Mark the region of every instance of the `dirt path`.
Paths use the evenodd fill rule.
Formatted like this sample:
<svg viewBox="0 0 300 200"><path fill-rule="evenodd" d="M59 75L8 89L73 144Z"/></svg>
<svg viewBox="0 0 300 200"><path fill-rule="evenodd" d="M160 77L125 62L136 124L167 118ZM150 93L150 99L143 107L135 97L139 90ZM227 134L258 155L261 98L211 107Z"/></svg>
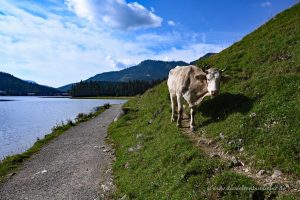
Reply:
<svg viewBox="0 0 300 200"><path fill-rule="evenodd" d="M102 199L104 194L106 196L113 187L112 183L111 166L114 157L111 149L104 141L107 134L107 128L116 116L121 110L121 105L113 105L112 107L95 118L71 128L63 134L49 143L38 153L34 155L27 161L23 165L19 171L7 181L0 186L0 199L5 200L26 199L31 200L44 199L86 199L91 200L98 199Z"/></svg>
<svg viewBox="0 0 300 200"><path fill-rule="evenodd" d="M251 166L242 161L239 157L242 157L243 151L236 154L232 154L225 152L221 145L219 144L217 140L210 139L205 137L205 133L201 135L190 131L189 126L189 117L186 115L184 116L182 132L187 136L194 145L207 155L211 157L216 157L220 159L229 164L231 170L235 172L251 178L251 179L256 181L259 185L267 188L277 186L281 188L283 193L299 193L300 184L300 180L297 179L293 176L285 174L279 173L281 174L277 176L271 172L266 172L262 173L258 171Z"/></svg>

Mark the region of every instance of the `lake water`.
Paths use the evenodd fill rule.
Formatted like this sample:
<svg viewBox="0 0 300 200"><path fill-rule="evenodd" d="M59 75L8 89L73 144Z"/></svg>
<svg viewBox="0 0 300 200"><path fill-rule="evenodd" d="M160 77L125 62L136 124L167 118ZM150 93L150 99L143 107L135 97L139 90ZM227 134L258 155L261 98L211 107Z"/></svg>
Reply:
<svg viewBox="0 0 300 200"><path fill-rule="evenodd" d="M0 160L4 158L5 156L23 152L32 146L37 139L38 138L43 138L45 134L51 133L51 128L60 123L69 119L74 120L78 113L90 113L95 107L100 106L106 103L114 104L118 104L126 102L126 100L95 99L80 99L58 98L23 97L12 97L0 96Z"/></svg>

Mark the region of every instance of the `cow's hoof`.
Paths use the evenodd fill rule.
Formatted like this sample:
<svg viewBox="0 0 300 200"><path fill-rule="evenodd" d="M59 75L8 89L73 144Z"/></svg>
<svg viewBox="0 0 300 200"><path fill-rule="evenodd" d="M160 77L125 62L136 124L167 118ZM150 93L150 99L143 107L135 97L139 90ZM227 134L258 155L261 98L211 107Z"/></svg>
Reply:
<svg viewBox="0 0 300 200"><path fill-rule="evenodd" d="M177 127L180 128L183 126L181 124L177 124Z"/></svg>
<svg viewBox="0 0 300 200"><path fill-rule="evenodd" d="M197 129L193 126L189 128L191 129L190 130L193 132L197 131L195 130Z"/></svg>

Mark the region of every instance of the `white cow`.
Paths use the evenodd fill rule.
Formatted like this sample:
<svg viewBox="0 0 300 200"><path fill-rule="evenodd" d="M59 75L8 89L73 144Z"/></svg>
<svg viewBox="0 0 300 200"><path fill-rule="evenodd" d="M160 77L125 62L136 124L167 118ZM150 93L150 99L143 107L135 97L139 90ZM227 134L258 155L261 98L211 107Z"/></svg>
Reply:
<svg viewBox="0 0 300 200"><path fill-rule="evenodd" d="M193 132L195 130L195 126L194 121L195 111L198 106L206 96L215 96L219 94L221 77L221 70L213 68L203 71L199 68L190 64L189 66L178 66L170 71L167 83L170 95L172 111L171 122L175 121L176 103L178 108L177 124L180 128L182 117L183 112L183 108L182 97L186 100L189 106L190 110L191 119L190 120L190 127Z"/></svg>

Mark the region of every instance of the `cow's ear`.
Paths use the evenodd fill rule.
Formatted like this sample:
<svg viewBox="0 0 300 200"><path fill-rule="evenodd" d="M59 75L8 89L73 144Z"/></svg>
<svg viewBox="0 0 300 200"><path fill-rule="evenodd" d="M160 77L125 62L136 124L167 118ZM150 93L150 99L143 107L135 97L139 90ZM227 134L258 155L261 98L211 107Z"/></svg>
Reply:
<svg viewBox="0 0 300 200"><path fill-rule="evenodd" d="M204 74L200 73L202 74L198 74L194 77L198 80L206 80L206 74L202 73Z"/></svg>
<svg viewBox="0 0 300 200"><path fill-rule="evenodd" d="M231 80L231 76L227 75L223 75L222 73L221 80L222 82L226 82L230 80Z"/></svg>

